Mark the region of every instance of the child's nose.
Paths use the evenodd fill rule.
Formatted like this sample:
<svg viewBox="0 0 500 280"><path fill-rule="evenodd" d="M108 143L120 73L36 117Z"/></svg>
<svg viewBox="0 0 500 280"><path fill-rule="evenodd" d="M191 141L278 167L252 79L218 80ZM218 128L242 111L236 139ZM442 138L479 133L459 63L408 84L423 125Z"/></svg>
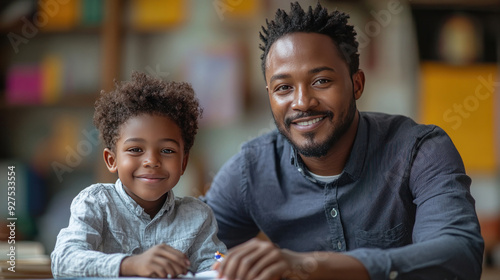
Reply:
<svg viewBox="0 0 500 280"><path fill-rule="evenodd" d="M144 167L148 167L153 168L160 167L161 163L157 155L152 154L148 154L145 159L144 158L143 165Z"/></svg>

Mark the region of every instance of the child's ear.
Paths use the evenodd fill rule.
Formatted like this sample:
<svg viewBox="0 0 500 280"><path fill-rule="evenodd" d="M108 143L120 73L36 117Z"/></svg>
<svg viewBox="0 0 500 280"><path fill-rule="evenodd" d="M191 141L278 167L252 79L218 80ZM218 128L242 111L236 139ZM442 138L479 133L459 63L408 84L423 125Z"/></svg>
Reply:
<svg viewBox="0 0 500 280"><path fill-rule="evenodd" d="M184 156L182 164L182 171L181 175L183 175L186 169L189 157L189 153L186 153Z"/></svg>
<svg viewBox="0 0 500 280"><path fill-rule="evenodd" d="M105 148L103 152L103 154L104 160L108 169L111 173L113 173L117 172L116 157L115 153L111 150L109 148Z"/></svg>

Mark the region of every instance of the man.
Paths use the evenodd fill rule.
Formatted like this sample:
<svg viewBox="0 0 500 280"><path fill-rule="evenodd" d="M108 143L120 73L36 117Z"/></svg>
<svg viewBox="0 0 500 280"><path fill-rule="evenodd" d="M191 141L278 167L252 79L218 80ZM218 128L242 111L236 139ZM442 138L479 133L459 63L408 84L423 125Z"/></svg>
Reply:
<svg viewBox="0 0 500 280"><path fill-rule="evenodd" d="M363 71L359 69L359 56L353 26L347 24L348 15L337 11L330 13L318 3L315 9L302 10L298 3L293 3L289 15L280 9L261 34L262 64L273 116L278 130L250 141L221 168L206 196L207 203L212 207L219 225L219 237L230 249L224 260L216 268L226 279L277 279L282 277L300 279L480 279L484 246L472 198L469 190L471 179L467 176L460 156L447 134L437 126L417 124L409 118L378 113L359 113L355 103L363 93L365 78ZM260 231L267 235L273 243L253 238Z"/></svg>

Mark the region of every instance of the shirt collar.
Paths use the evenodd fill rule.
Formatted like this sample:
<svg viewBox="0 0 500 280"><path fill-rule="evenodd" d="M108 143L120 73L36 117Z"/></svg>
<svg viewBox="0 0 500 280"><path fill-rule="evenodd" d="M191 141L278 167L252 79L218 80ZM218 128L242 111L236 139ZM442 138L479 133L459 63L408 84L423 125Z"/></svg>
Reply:
<svg viewBox="0 0 500 280"><path fill-rule="evenodd" d="M123 201L127 207L132 212L139 217L144 215L148 217L150 216L146 214L141 206L127 194L120 179L116 179L115 188L120 197ZM171 189L167 194L167 198L164 204L155 217L161 217L164 213L169 211L173 207L175 203L175 198L174 194Z"/></svg>
<svg viewBox="0 0 500 280"><path fill-rule="evenodd" d="M347 161L344 169L340 177L343 177L344 173L348 175L353 181L358 179L361 175L364 164L366 153L368 137L367 126L366 120L363 118L363 114L359 112L359 121L356 135L352 149ZM291 156L290 163L297 168L298 171L306 178L315 183L319 182L311 176L304 163L296 150L289 143L291 151Z"/></svg>

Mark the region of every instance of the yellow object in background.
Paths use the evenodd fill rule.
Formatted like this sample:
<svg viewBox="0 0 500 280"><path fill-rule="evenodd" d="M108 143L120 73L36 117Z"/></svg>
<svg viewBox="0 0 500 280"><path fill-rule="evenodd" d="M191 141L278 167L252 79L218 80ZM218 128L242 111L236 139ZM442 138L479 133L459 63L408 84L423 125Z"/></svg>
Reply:
<svg viewBox="0 0 500 280"><path fill-rule="evenodd" d="M145 31L149 30L164 29L162 28L173 26L180 23L186 19L186 1L178 0L133 0L131 9L132 13L132 24L135 29Z"/></svg>
<svg viewBox="0 0 500 280"><path fill-rule="evenodd" d="M463 159L467 172L478 173L494 173L497 167L496 150L498 140L495 139L498 127L495 122L496 93L499 94L498 67L494 64L474 64L466 66L454 66L446 64L430 62L421 63L421 102L420 106L421 122L428 124L434 124L439 126L447 132L455 144Z"/></svg>
<svg viewBox="0 0 500 280"><path fill-rule="evenodd" d="M233 18L237 19L246 18L250 18L256 15L259 9L259 5L260 1L256 0L218 0L213 2L214 7L220 6L228 10L227 16Z"/></svg>
<svg viewBox="0 0 500 280"><path fill-rule="evenodd" d="M38 0L38 10L34 17L34 23L40 28L45 31L65 31L70 30L79 24L81 13L81 0L74 0L60 1L63 3L56 1Z"/></svg>
<svg viewBox="0 0 500 280"><path fill-rule="evenodd" d="M42 89L42 104L52 104L56 103L59 99L61 95L62 79L63 71L62 73L63 64L62 60L57 56L53 55L49 55L44 57L41 63L41 71L42 79L41 83Z"/></svg>

